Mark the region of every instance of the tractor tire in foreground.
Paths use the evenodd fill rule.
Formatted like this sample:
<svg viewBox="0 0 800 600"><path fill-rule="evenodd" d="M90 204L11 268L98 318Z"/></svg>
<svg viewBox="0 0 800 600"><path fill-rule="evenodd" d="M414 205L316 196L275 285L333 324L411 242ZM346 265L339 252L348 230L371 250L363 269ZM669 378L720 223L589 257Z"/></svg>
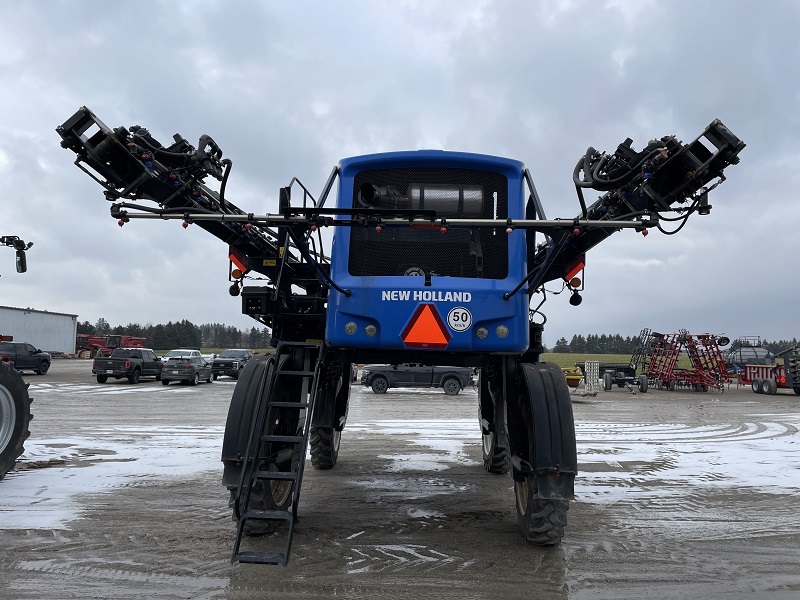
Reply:
<svg viewBox="0 0 800 600"><path fill-rule="evenodd" d="M252 366L248 364L236 386L232 400L232 407L242 404L249 409L254 407L258 396L272 390L273 400L281 402L301 402L301 388L297 382L278 378L274 357L269 357L264 360L254 361ZM260 480L252 483L249 510L266 511L285 511L291 508L293 497L293 483L289 481L270 481ZM290 473L297 469L300 458L289 443L274 441L260 443L256 460L258 470ZM266 424L264 430L254 432L259 436L296 436L302 433L303 422L299 420L297 412L287 408L278 408ZM242 422L237 418L231 419L230 412L223 443L223 462L225 462L225 447L229 444L235 447L248 440L249 424L252 414L245 410L247 416L244 421L246 427L242 430ZM251 536L272 533L276 530L275 522L261 522L253 520L244 526L244 535ZM236 487L229 485L231 495L230 504L233 509L233 520L238 520L241 508Z"/></svg>
<svg viewBox="0 0 800 600"><path fill-rule="evenodd" d="M30 412L31 399L28 394L28 386L19 374L8 363L0 362L0 480L14 467L16 460L24 452L24 441L30 436L29 423L32 416Z"/></svg>
<svg viewBox="0 0 800 600"><path fill-rule="evenodd" d="M577 455L574 422L569 391L563 371L553 363L536 363L532 365L520 364L516 404L509 404L510 414L509 432L513 432L512 452L520 458L519 462L512 457L513 474L518 526L525 539L533 545L548 546L559 544L565 531L569 501L574 495L574 478L577 471Z"/></svg>
<svg viewBox="0 0 800 600"><path fill-rule="evenodd" d="M518 519L518 525L522 534L529 543L541 546L546 546L559 544L564 534L567 523L567 514L569 506L569 499L547 499L541 498L538 492L538 486L541 475L537 476L528 475L522 482L514 481L514 489L516 498ZM543 477L552 477L550 474Z"/></svg>

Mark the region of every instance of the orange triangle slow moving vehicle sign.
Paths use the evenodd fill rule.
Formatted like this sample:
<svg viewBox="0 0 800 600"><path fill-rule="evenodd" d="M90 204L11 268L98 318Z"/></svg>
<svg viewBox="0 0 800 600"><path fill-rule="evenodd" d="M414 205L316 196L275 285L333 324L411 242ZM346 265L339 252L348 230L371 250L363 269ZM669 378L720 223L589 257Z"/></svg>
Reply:
<svg viewBox="0 0 800 600"><path fill-rule="evenodd" d="M401 334L401 338L407 347L439 349L446 348L452 338L448 331L441 317L433 304L421 304L417 308Z"/></svg>

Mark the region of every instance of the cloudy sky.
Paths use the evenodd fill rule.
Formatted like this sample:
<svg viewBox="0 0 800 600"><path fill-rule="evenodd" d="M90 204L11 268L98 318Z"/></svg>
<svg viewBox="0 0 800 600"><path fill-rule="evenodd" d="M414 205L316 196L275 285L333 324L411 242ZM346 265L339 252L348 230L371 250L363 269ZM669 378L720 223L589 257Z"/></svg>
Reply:
<svg viewBox="0 0 800 600"><path fill-rule="evenodd" d="M278 189L296 176L318 194L335 163L347 156L384 151L429 148L495 154L523 160L532 173L549 218L576 216L579 208L571 178L572 167L588 146L611 151L628 136L639 149L651 138L672 134L688 143L717 117L747 144L739 165L727 170L728 180L711 194L712 215L693 218L676 237L622 231L589 253L583 305L571 307L565 294L548 300L545 343L575 334L606 333L637 334L642 328L764 336L771 340L800 336L797 316L800 280L797 274L800 166L800 1L755 2L738 0L452 1L227 2L212 0L118 2L3 0L0 9L0 235L17 235L36 244L28 253L29 273L16 274L12 249L0 248L0 305L78 314L80 320L146 324L188 319L196 324L218 322L248 328L257 323L240 314L240 300L228 295L226 246L197 227L181 228L179 222L134 221L120 229L110 215L100 187L72 165L74 154L61 148L54 129L85 104L110 127L143 125L164 142L178 131L192 142L209 133L235 163L225 196L245 210L259 213L276 211Z"/></svg>

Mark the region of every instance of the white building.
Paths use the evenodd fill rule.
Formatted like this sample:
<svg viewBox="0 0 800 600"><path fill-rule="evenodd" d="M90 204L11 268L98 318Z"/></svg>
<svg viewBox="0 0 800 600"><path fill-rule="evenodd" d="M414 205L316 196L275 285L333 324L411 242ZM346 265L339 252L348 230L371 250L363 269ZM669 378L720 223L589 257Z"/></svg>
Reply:
<svg viewBox="0 0 800 600"><path fill-rule="evenodd" d="M68 354L74 354L75 349L77 326L77 315L10 307L0 306L0 335L13 336L14 342L26 342L44 351Z"/></svg>

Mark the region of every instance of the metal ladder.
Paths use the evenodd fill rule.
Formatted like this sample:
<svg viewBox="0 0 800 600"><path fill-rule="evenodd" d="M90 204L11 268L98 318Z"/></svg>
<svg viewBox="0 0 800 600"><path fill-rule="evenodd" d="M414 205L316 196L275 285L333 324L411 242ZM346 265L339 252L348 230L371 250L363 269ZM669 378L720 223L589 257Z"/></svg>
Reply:
<svg viewBox="0 0 800 600"><path fill-rule="evenodd" d="M316 396L324 346L320 343L300 342L280 342L277 347L272 370L273 376L268 381L269 365L264 370L253 412L247 453L243 460L243 465L236 497L237 530L232 553L231 562L281 565L286 566L290 553L309 438L313 401ZM287 524L284 551L241 551L241 544L246 524L256 522L273 525L276 537L283 524ZM284 481L291 481L292 505L285 510L258 510L250 507L254 485L263 481L267 486ZM281 435L265 434L267 424L274 418L276 411L297 411L298 424L303 419L302 435ZM278 383L300 378L300 396L298 401L274 400ZM277 463L275 453L266 451L273 443L284 446L280 452L291 450L290 471L272 471L267 468L270 463ZM318 350L314 370L309 369L314 348ZM297 369L297 350L302 350L302 367Z"/></svg>

